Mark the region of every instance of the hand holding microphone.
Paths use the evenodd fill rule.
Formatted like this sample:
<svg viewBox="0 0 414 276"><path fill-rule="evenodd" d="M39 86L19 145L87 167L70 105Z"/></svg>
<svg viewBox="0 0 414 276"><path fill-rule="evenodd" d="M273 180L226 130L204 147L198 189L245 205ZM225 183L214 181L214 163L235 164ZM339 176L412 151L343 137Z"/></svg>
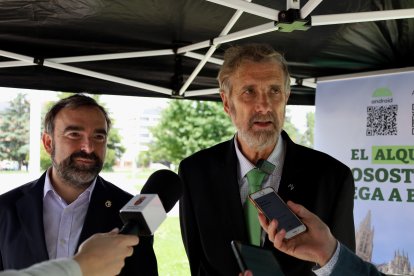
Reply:
<svg viewBox="0 0 414 276"><path fill-rule="evenodd" d="M124 224L124 225L120 231L121 234L135 234L141 236L148 236L153 235L158 226L165 220L167 212L171 210L182 195L182 183L180 177L175 173L169 170L158 170L151 175L148 179L141 191L141 194L134 196L120 211L120 216Z"/></svg>
<svg viewBox="0 0 414 276"><path fill-rule="evenodd" d="M111 232L94 234L80 245L79 250L73 259L78 262L78 263L84 276L93 276L97 275L102 276L118 275L125 263L125 258L131 256L133 253L133 246L137 245L139 241L138 236L128 235L118 235L118 230L114 228Z"/></svg>

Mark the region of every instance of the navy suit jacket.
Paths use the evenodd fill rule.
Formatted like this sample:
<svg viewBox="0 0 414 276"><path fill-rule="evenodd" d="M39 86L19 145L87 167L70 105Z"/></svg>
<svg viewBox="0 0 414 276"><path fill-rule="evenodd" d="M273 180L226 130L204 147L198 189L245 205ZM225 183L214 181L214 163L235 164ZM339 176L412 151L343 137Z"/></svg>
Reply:
<svg viewBox="0 0 414 276"><path fill-rule="evenodd" d="M366 262L361 259L347 248L345 246L341 245L339 254L337 262L333 269L331 276L347 276L351 275L356 276L380 276L385 274L379 272L376 267L372 263Z"/></svg>
<svg viewBox="0 0 414 276"><path fill-rule="evenodd" d="M232 240L237 240L248 242L248 237L237 177L237 159L233 139L197 153L183 160L180 165L179 172L184 184L183 196L180 200L180 219L183 241L189 260L192 275L238 275L239 270L230 245ZM278 193L285 201L290 200L303 205L322 219L330 228L334 236L341 242L355 251L355 236L353 215L354 193L354 183L351 171L348 167L328 155L293 143L284 131L282 136L287 145L284 165ZM267 238L264 246L273 250L282 268L286 275L313 275L311 269L315 264L293 258L276 250Z"/></svg>
<svg viewBox="0 0 414 276"><path fill-rule="evenodd" d="M46 172L39 179L21 186L0 196L0 270L11 269L21 269L49 259L45 241L43 221L43 190ZM133 196L98 176L92 195L78 243L78 247L82 242L95 233L107 232L116 227L121 228L123 224L119 216L119 211ZM120 275L158 275L156 258L152 246L154 237L140 237L140 242L134 249L134 254L126 259L126 263Z"/></svg>

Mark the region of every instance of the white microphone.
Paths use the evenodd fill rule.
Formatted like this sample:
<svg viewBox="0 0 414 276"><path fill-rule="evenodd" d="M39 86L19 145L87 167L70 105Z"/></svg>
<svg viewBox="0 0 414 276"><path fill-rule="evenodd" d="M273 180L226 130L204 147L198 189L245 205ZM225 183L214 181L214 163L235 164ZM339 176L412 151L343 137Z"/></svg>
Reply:
<svg viewBox="0 0 414 276"><path fill-rule="evenodd" d="M120 211L121 220L125 223L120 232L122 234L135 234L139 236L151 236L159 226L166 218L166 213L172 209L181 196L182 192L182 183L180 177L175 173L169 170L160 170L153 173L148 179L141 191L141 194L134 196Z"/></svg>

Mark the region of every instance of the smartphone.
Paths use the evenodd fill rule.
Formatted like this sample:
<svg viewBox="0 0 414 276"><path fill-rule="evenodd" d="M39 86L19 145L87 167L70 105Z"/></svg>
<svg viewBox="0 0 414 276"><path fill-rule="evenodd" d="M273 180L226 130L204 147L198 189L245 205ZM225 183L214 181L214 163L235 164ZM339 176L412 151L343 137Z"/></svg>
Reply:
<svg viewBox="0 0 414 276"><path fill-rule="evenodd" d="M306 231L306 227L301 221L289 208L276 192L271 187L267 187L249 195L249 198L252 202L266 217L270 221L274 219L278 220L278 226L277 230L286 229L286 234L285 239L290 239L297 235Z"/></svg>
<svg viewBox="0 0 414 276"><path fill-rule="evenodd" d="M263 248L253 245L243 243L239 241L232 241L231 243L232 249L237 261L240 268L241 272L248 270L252 271L254 276L266 276L270 275L275 276L284 276L282 271L276 258L271 250Z"/></svg>

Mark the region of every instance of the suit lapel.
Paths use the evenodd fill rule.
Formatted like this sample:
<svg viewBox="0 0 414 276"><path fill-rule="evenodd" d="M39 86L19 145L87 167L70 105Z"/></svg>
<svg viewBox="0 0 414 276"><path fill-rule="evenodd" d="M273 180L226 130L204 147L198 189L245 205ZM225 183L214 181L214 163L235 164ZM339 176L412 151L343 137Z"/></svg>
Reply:
<svg viewBox="0 0 414 276"><path fill-rule="evenodd" d="M296 194L300 193L300 185L303 185L303 183L299 183L297 179L301 177L300 167L296 166L294 160L297 160L297 145L291 140L287 134L283 130L282 135L285 142L286 140L286 148L285 159L283 168L281 181L279 186L278 193L285 201L289 199L293 199L297 198Z"/></svg>
<svg viewBox="0 0 414 276"><path fill-rule="evenodd" d="M49 259L45 239L43 221L43 191L45 174L26 191L24 196L16 202L16 208L23 235L27 242L27 245L36 261L37 262Z"/></svg>
<svg viewBox="0 0 414 276"><path fill-rule="evenodd" d="M235 151L234 142L234 138L229 142L223 165L220 169L222 172L222 181L220 184L220 189L222 192L222 210L226 212L227 219L230 221L231 229L227 229L233 232L234 239L243 240L241 241L247 240L247 232L245 220L244 215L243 207L241 203L240 192L237 174L237 156Z"/></svg>
<svg viewBox="0 0 414 276"><path fill-rule="evenodd" d="M106 183L104 183L103 179L98 176L91 198L81 233L79 239L77 249L81 243L92 235L96 233L100 233L109 231L115 227L121 227L118 212L119 212L119 208L118 204L115 204L114 199L115 196Z"/></svg>
<svg viewBox="0 0 414 276"><path fill-rule="evenodd" d="M97 230L102 228L101 226L105 218L104 214L105 208L98 203L105 202L103 197L105 193L104 192L104 188L102 185L102 180L98 177L91 197L87 212L82 230L79 239L77 247L86 239L95 233L100 232Z"/></svg>

